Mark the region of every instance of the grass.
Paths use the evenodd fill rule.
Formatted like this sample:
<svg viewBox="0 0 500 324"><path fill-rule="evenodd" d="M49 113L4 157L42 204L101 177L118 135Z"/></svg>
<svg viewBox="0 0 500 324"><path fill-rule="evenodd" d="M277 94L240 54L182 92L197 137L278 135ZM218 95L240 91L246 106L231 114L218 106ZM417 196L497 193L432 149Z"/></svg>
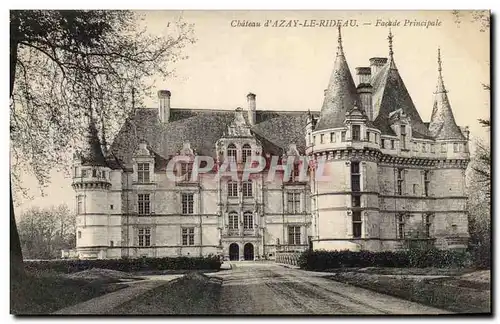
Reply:
<svg viewBox="0 0 500 324"><path fill-rule="evenodd" d="M435 307L459 313L491 313L491 292L487 283L476 283L464 280L457 277L431 278L433 279L409 277L404 275L398 276L389 276L355 272L341 272L327 278L346 283L378 292Z"/></svg>
<svg viewBox="0 0 500 324"><path fill-rule="evenodd" d="M30 315L49 314L55 311L120 289L125 287L125 285L114 284L119 280L111 279L94 280L80 279L70 279L60 275L52 273L36 274L28 272L22 280L11 280L10 313L16 315Z"/></svg>

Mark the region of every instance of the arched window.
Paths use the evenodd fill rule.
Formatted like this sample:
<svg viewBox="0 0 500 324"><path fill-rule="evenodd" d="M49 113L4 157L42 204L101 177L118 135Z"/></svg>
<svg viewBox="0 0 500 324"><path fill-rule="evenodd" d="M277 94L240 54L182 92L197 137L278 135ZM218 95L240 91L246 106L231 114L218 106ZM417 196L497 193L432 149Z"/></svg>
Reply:
<svg viewBox="0 0 500 324"><path fill-rule="evenodd" d="M237 150L235 145L233 144L229 144L227 150L227 157L229 161L236 161L237 155Z"/></svg>
<svg viewBox="0 0 500 324"><path fill-rule="evenodd" d="M244 229L253 229L253 213L248 211L246 212L244 212L244 220L243 218L244 224Z"/></svg>
<svg viewBox="0 0 500 324"><path fill-rule="evenodd" d="M238 229L238 214L235 212L231 212L229 213L228 226L230 230L234 229Z"/></svg>
<svg viewBox="0 0 500 324"><path fill-rule="evenodd" d="M244 144L242 148L242 159L243 163L245 163L250 160L250 159L252 155L252 150L250 145L248 144Z"/></svg>
<svg viewBox="0 0 500 324"><path fill-rule="evenodd" d="M252 181L250 180L248 180L242 183L242 188L243 196L246 197L252 197L253 195L252 185Z"/></svg>

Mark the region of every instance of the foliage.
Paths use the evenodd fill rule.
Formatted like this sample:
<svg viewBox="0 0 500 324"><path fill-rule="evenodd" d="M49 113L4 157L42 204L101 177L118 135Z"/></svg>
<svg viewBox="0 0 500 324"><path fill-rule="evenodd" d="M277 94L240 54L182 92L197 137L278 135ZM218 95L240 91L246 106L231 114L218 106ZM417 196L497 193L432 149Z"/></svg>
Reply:
<svg viewBox="0 0 500 324"><path fill-rule="evenodd" d="M61 249L66 249L73 248L75 244L76 218L74 214L70 212L66 205L60 205L60 206L43 209L37 207L27 210L21 217L18 227L23 254L26 259L51 259L60 257Z"/></svg>
<svg viewBox="0 0 500 324"><path fill-rule="evenodd" d="M25 266L27 270L34 271L52 271L66 273L71 273L96 268L107 269L128 272L155 270L220 270L221 262L218 256L211 255L204 257L175 257L153 258L121 259L78 260L64 260L42 261L25 261Z"/></svg>
<svg viewBox="0 0 500 324"><path fill-rule="evenodd" d="M139 13L121 10L15 10L10 12L11 106L11 149L13 157L13 175L14 185L19 186L20 171L25 169L33 172L42 186L49 180L49 172L52 167L62 165L71 155L67 153L79 147L90 117L94 119L98 126L102 143L106 142L106 136L111 138L134 107L142 106L143 98L150 95L155 78L165 79L171 76L174 70L172 64L186 58L182 53L183 48L194 41L192 27L181 20L171 24L164 35L156 36L147 33Z"/></svg>
<svg viewBox="0 0 500 324"><path fill-rule="evenodd" d="M471 256L466 251L461 251L430 249L426 250L422 249L407 250L394 252L386 251L382 252L360 251L350 251L346 250L340 251L327 251L323 250L313 251L306 251L300 255L298 264L302 269L311 270L323 270L336 268L355 267L414 267L418 268L431 267L463 267L468 265Z"/></svg>

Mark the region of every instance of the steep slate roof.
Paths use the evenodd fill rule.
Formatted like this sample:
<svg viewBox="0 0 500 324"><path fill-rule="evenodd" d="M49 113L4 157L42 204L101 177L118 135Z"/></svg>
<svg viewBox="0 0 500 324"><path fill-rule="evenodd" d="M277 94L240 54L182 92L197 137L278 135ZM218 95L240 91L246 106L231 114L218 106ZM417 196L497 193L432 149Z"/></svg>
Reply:
<svg viewBox="0 0 500 324"><path fill-rule="evenodd" d="M89 123L87 138L85 142L81 152L78 152L78 156L80 157L82 165L87 166L91 165L94 166L107 166L106 159L103 154L100 141L98 136L98 132L95 124L92 118Z"/></svg>
<svg viewBox="0 0 500 324"><path fill-rule="evenodd" d="M315 130L320 130L338 127L342 127L346 112L352 108L355 102L360 102L356 87L345 57L342 46L340 28L339 26L338 49L333 69L328 86L326 90L323 104L318 122L316 126Z"/></svg>
<svg viewBox="0 0 500 324"><path fill-rule="evenodd" d="M373 124L384 134L389 135L395 135L390 126L388 117L390 113L398 109L402 109L403 111L410 119L413 137L418 138L424 138L433 139L428 129L423 122L410 96L398 71L393 57L392 44L392 34L389 35L390 52L389 59L379 72L372 77L374 110L377 114Z"/></svg>
<svg viewBox="0 0 500 324"><path fill-rule="evenodd" d="M126 121L116 137L111 147L112 153L121 161L126 164L130 163L135 150L141 140L145 140L148 144L148 148L155 153L155 169L160 170L166 166L166 162L182 148L184 142L188 142L196 154L216 157L215 145L216 141L227 133L228 127L235 118L235 112L229 110L171 109L171 117L169 123L160 123L157 109L142 108L136 110ZM251 131L262 144L264 153L281 154L286 150L289 144L296 143L298 148L305 150L305 129L307 117L307 111L268 111L256 110L256 116L261 122L252 127Z"/></svg>
<svg viewBox="0 0 500 324"><path fill-rule="evenodd" d="M460 129L457 125L450 105L442 76L442 70L440 52L438 48L438 77L433 108L429 129L430 133L437 139L451 139L466 140Z"/></svg>

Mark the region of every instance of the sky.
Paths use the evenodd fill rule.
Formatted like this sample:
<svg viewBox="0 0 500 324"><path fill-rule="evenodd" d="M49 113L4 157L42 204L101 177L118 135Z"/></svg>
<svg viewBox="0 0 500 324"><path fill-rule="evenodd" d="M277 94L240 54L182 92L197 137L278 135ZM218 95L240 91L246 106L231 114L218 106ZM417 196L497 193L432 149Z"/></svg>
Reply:
<svg viewBox="0 0 500 324"><path fill-rule="evenodd" d="M471 13L462 13L461 23L457 24L452 11L233 11L143 11L148 31L159 36L171 32L174 21L180 17L193 24L197 42L185 48L188 59L175 64L176 76L168 80L156 79L157 89L168 89L172 92L171 107L211 109L231 109L246 106L246 94L253 91L257 96L257 109L282 110L320 110L323 98L323 90L328 84L337 48L337 30L332 21L346 20L356 26L343 27L342 34L344 52L354 78L356 67L369 66L369 57L388 57L388 21L392 24L394 59L400 74L423 120L429 122L437 76L437 47L441 48L443 76L457 124L461 126L469 126L472 138L488 139L489 133L477 123L477 118L490 118L490 93L483 89L482 83L490 84L490 31L481 32L481 23L471 21ZM41 195L35 178L27 173L23 179L24 187L29 188L34 200L17 199L17 209L21 212L32 206L47 207L51 205L65 203L74 210L74 194L69 177L54 170L51 183ZM266 21L272 24L301 23L296 27L264 27ZM331 27L308 27L315 21L318 25L320 20L326 20ZM156 107L157 101L155 97L146 99L147 107ZM247 25L261 23L261 27L232 27L236 24ZM431 26L420 26L427 21Z"/></svg>

